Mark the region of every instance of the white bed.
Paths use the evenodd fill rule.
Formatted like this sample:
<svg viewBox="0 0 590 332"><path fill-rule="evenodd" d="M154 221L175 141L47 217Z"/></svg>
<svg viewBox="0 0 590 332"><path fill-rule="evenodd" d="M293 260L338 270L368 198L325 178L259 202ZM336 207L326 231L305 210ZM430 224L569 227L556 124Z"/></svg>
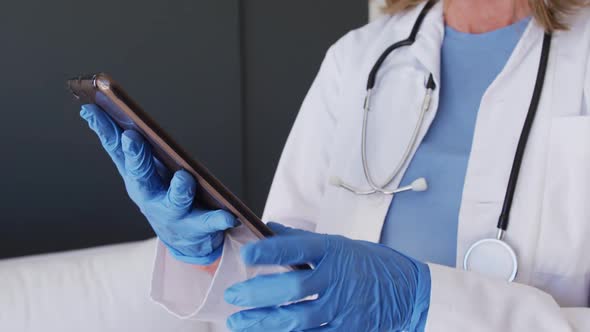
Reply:
<svg viewBox="0 0 590 332"><path fill-rule="evenodd" d="M204 323L179 320L151 301L148 296L155 242L151 240L62 253L33 256L0 261L0 332L86 332L102 331L125 332L137 331L148 332L212 332L213 328Z"/></svg>

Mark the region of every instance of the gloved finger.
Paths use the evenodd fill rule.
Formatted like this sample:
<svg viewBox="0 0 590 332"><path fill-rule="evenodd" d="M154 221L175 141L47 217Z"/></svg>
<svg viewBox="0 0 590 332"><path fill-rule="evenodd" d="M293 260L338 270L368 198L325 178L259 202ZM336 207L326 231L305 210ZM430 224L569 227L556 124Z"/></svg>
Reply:
<svg viewBox="0 0 590 332"><path fill-rule="evenodd" d="M122 134L121 143L125 159L126 180L130 182L129 184L135 187L141 196L145 198L149 198L160 192L164 187L160 177L156 170L153 156L149 145L139 133L133 130L127 130Z"/></svg>
<svg viewBox="0 0 590 332"><path fill-rule="evenodd" d="M275 222L268 222L267 225L270 229L278 235L302 235L309 234L311 233L304 230L288 227L282 224Z"/></svg>
<svg viewBox="0 0 590 332"><path fill-rule="evenodd" d="M284 332L298 331L320 327L331 320L331 313L325 310L325 304L320 301L304 301L285 306L275 307L260 308L241 311L230 316L227 321L227 327L233 331L263 331Z"/></svg>
<svg viewBox="0 0 590 332"><path fill-rule="evenodd" d="M224 296L226 302L234 305L246 307L264 307L281 305L287 303L300 300L313 295L323 293L328 287L330 281L317 274L312 270L296 271L277 274L261 275L243 282L233 285L225 291Z"/></svg>
<svg viewBox="0 0 590 332"><path fill-rule="evenodd" d="M312 233L307 233L303 235L280 235L245 245L241 251L243 261L248 265L294 265L308 263L314 263L320 260L324 256L327 246L325 235Z"/></svg>
<svg viewBox="0 0 590 332"><path fill-rule="evenodd" d="M208 234L223 231L237 226L240 224L233 215L227 211L223 210L206 210L194 209L189 216L187 221L194 230L202 234Z"/></svg>
<svg viewBox="0 0 590 332"><path fill-rule="evenodd" d="M223 242L224 236L221 232L238 225L238 221L229 212L222 210L208 211L193 208L188 215L183 216L174 209L170 209L163 204L146 204L144 209L146 214L160 216L157 220L152 222L152 226L160 236L179 248L183 248L182 252L195 251L201 251L206 252L214 250Z"/></svg>
<svg viewBox="0 0 590 332"><path fill-rule="evenodd" d="M157 221L151 222L152 226L161 239L165 242L173 245L175 249L184 255L193 257L209 255L222 245L224 240L224 235L222 231L238 225L238 221L231 214L223 210L209 211L194 209L186 216L183 216L174 210L163 207L167 210L161 211L146 211L147 214L165 215L165 218L158 218ZM163 205L159 203L159 209L162 209ZM146 210L151 206L149 203Z"/></svg>
<svg viewBox="0 0 590 332"><path fill-rule="evenodd" d="M120 174L120 175L124 176L125 172L124 165L124 156L121 147L121 129L110 117L95 104L86 104L81 107L80 116L88 122L89 128L93 130L100 140L103 147L111 158Z"/></svg>
<svg viewBox="0 0 590 332"><path fill-rule="evenodd" d="M171 180L169 188L163 202L166 207L180 214L186 213L191 209L195 195L196 183L195 179L186 171L182 170L176 172Z"/></svg>

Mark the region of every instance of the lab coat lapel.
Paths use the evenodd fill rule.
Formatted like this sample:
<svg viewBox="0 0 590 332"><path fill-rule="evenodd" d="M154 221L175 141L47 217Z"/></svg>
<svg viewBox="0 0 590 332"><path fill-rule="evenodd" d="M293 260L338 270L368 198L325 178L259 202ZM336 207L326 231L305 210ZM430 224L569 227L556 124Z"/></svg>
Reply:
<svg viewBox="0 0 590 332"><path fill-rule="evenodd" d="M464 254L472 243L485 237L494 237L516 149L530 103L535 83L539 62L544 31L531 21L505 67L483 96L475 127L475 132L465 182L460 213L457 254L457 265L462 265ZM506 240L513 246L519 258L520 267L518 280L528 279L529 264L533 261L536 243L536 233L530 231L538 228L540 206L546 155L544 139L548 132L548 119L551 114L551 95L553 80L552 52L550 59L541 100L525 152L522 168L518 181Z"/></svg>
<svg viewBox="0 0 590 332"><path fill-rule="evenodd" d="M440 48L442 41L442 6L438 3L431 10L424 22L420 33L414 45L395 51L383 65L378 76L376 94L373 100L367 140L368 160L375 179L380 185L391 172L401 157L416 123L418 114L425 92L425 82L429 73L433 73L437 82L440 70ZM331 162L330 175L338 177L350 184L364 189L369 188L362 168L361 151L362 104L366 79L376 60L386 48L395 42L407 38L416 18L423 6L419 6L389 23L389 26L377 41L359 70L343 80L347 83L340 107L347 108L338 127L335 141L336 145ZM380 240L381 229L392 197L380 194L360 196L338 187L327 186L321 219L317 231L321 232L341 234L352 238L376 242ZM438 88L434 95L433 101L421 128L417 143L421 141L434 117L438 104ZM401 171L388 188L397 187L408 165L407 161ZM418 145L416 144L410 156L410 160Z"/></svg>

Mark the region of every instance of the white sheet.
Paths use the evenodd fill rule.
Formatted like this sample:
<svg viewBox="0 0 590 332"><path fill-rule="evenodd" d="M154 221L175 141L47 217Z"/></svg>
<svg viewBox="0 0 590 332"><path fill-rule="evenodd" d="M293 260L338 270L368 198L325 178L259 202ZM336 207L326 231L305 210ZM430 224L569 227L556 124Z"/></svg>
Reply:
<svg viewBox="0 0 590 332"><path fill-rule="evenodd" d="M155 240L146 241L63 253L34 256L0 261L0 331L37 332L90 332L99 331L128 332L133 331L152 332L210 332L214 331L206 323L178 320L148 298Z"/></svg>

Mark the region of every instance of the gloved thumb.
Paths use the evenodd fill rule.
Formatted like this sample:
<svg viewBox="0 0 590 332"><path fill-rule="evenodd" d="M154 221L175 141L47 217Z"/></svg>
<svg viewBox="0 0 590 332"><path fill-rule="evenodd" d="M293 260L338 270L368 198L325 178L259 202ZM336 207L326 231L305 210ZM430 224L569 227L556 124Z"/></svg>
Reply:
<svg viewBox="0 0 590 332"><path fill-rule="evenodd" d="M277 236L271 237L244 245L241 250L242 260L248 265L294 265L308 263L314 263L322 258L325 252L326 246L326 236L324 235L286 227L276 223L267 223L272 230L277 232Z"/></svg>

